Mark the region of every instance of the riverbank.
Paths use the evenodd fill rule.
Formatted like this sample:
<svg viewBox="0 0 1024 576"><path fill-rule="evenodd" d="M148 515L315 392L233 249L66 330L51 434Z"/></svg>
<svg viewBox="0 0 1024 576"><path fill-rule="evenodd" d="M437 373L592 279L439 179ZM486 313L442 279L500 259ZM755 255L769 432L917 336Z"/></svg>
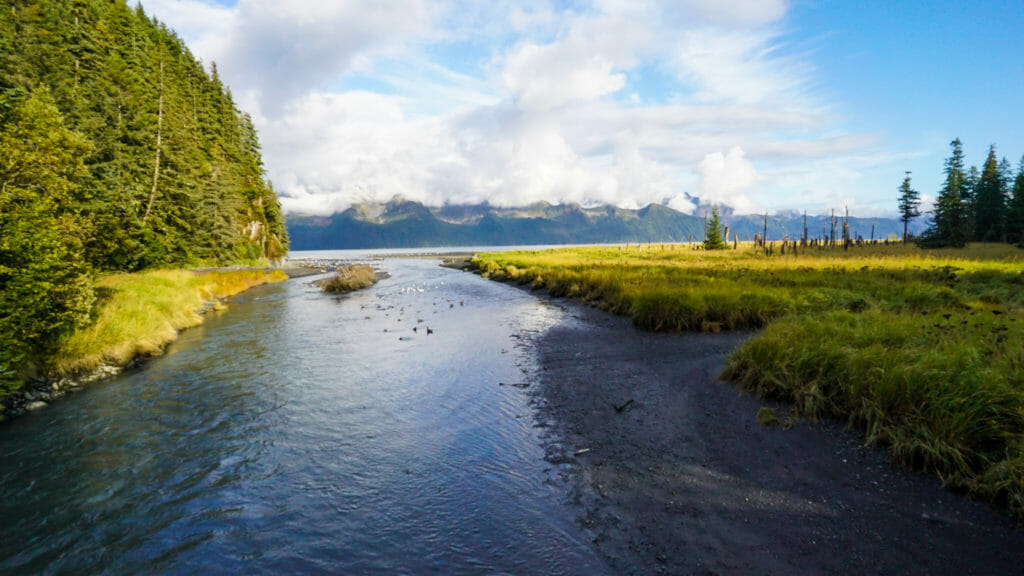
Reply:
<svg viewBox="0 0 1024 576"><path fill-rule="evenodd" d="M1024 534L1006 514L944 488L936 477L893 468L885 449L865 447L857 433L831 421L816 423L801 418L786 404L758 400L717 379L731 353L754 336L751 332L659 334L638 330L627 319L561 300L567 309L566 319L533 342L540 358L535 392L543 425L550 427L546 458L555 465L565 466L574 480L571 498L579 510L578 520L614 574L1023 574L1018 551L1024 549ZM757 416L761 408L771 408L780 425L762 427Z"/></svg>
<svg viewBox="0 0 1024 576"><path fill-rule="evenodd" d="M554 296L567 296L630 318L636 327L656 332L716 332L764 328L732 354L723 376L761 396L790 402L801 417L839 419L864 432L866 443L887 446L894 461L909 468L937 473L946 485L1008 508L1024 520L1024 390L1020 385L1019 351L1024 347L1023 251L1005 245L975 245L963 250L920 250L912 246L873 246L820 250L791 244L773 252L747 249L706 252L673 245L584 248L480 254L473 263L484 276L544 289Z"/></svg>
<svg viewBox="0 0 1024 576"><path fill-rule="evenodd" d="M87 383L115 375L141 358L160 354L165 347L176 339L180 331L201 324L206 313L226 309L225 300L256 286L288 279L289 275L280 269L236 268L198 271L182 270L157 270L137 273L109 275L96 281L98 300L94 321L62 339L47 368L41 371L42 376L26 383L18 390L1 399L3 408L0 421L38 409Z"/></svg>

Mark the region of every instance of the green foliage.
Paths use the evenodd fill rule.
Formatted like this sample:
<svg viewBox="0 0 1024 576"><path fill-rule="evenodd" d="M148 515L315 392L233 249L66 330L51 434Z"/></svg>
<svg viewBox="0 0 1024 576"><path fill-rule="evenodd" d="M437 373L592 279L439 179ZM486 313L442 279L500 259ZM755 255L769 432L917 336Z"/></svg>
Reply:
<svg viewBox="0 0 1024 576"><path fill-rule="evenodd" d="M705 225L703 246L705 250L722 250L728 248L727 239L724 238L724 228L721 219L718 204L712 206L711 220L706 221Z"/></svg>
<svg viewBox="0 0 1024 576"><path fill-rule="evenodd" d="M222 264L242 259L279 258L287 252L287 238L278 200L264 176L256 134L250 118L237 110L226 88L198 62L175 34L123 0L29 0L5 4L0 11L0 398L49 364L57 342L94 316L93 270L127 270L195 264Z"/></svg>
<svg viewBox="0 0 1024 576"><path fill-rule="evenodd" d="M946 181L934 207L932 226L917 240L921 247L963 247L968 241L1021 243L1024 232L1024 203L1017 189L1024 173L1024 159L1015 179L1008 159L997 160L995 145L990 146L982 171L972 166L969 171L964 172L964 158L960 141L956 139L951 143L953 151L951 156L946 162Z"/></svg>
<svg viewBox="0 0 1024 576"><path fill-rule="evenodd" d="M756 417L758 421L762 426L767 427L775 426L779 424L778 418L774 411L768 407L761 407L756 414Z"/></svg>
<svg viewBox="0 0 1024 576"><path fill-rule="evenodd" d="M264 177L258 141L250 118L236 109L230 94L213 71L209 74L172 31L121 0L39 0L16 3L0 11L0 123L4 123L12 106L39 87L48 87L68 127L91 142L91 150L83 156L87 173L80 178L75 208L92 232L84 239L85 257L96 269L133 270L150 267L225 263L244 258L280 258L287 251L287 236L276 196Z"/></svg>
<svg viewBox="0 0 1024 576"><path fill-rule="evenodd" d="M911 181L910 172L908 171L903 182L899 188L900 195L898 201L898 207L900 214L900 221L904 223L903 238L903 242L906 242L908 237L908 226L910 221L920 215L919 207L920 203L920 196L918 191L912 188Z"/></svg>
<svg viewBox="0 0 1024 576"><path fill-rule="evenodd" d="M1005 185L997 159L994 144L990 148L974 194L974 238L979 241L991 242L1001 240L1004 232L1004 222L1006 214L1006 204Z"/></svg>
<svg viewBox="0 0 1024 576"><path fill-rule="evenodd" d="M88 321L94 299L90 267L84 260L82 239L88 234L87 224L76 214L77 182L84 173L81 157L89 148L86 139L64 127L63 120L46 89L38 89L27 99L11 108L0 131L0 230L0 398L8 391L18 387L23 376L45 357L62 334Z"/></svg>
<svg viewBox="0 0 1024 576"><path fill-rule="evenodd" d="M963 195L970 189L967 185L967 175L964 170L964 158L961 141L956 139L951 142L952 154L946 161L946 180L934 207L932 225L917 241L920 246L930 248L953 247L965 247L970 236L969 208Z"/></svg>
<svg viewBox="0 0 1024 576"><path fill-rule="evenodd" d="M1012 195L1009 202L1007 218L1007 234L1009 242L1015 242L1019 245L1024 246L1024 156L1022 156L1014 182L1012 191Z"/></svg>

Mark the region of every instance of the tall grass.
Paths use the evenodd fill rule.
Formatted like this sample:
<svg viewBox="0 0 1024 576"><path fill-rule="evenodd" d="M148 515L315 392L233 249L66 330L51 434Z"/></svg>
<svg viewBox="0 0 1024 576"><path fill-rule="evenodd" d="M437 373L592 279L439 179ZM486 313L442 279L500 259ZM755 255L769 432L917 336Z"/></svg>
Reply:
<svg viewBox="0 0 1024 576"><path fill-rule="evenodd" d="M374 285L377 281L377 276L375 271L371 266L363 264L353 264L338 267L334 275L327 279L320 282L319 284L324 291L335 293L346 293L366 288Z"/></svg>
<svg viewBox="0 0 1024 576"><path fill-rule="evenodd" d="M865 432L867 442L888 445L895 460L910 467L935 471L950 485L1005 504L1024 519L1024 251L1001 245L974 245L966 250L925 251L907 246L876 246L767 254L749 248L720 252L691 251L685 247L659 245L482 254L473 262L487 276L549 288L553 294L571 296L630 317L638 327L658 331L700 331L765 327L733 354L723 375L762 395L789 400L804 416L841 418Z"/></svg>
<svg viewBox="0 0 1024 576"><path fill-rule="evenodd" d="M175 339L180 330L197 325L202 321L201 311L212 301L230 297L256 285L286 280L287 276L282 271L240 270L197 273L184 270L160 270L130 274L116 274L100 279L96 285L99 301L95 321L71 334L61 342L52 363L53 369L57 374L65 375L91 370L103 364L125 365L137 356L153 354Z"/></svg>

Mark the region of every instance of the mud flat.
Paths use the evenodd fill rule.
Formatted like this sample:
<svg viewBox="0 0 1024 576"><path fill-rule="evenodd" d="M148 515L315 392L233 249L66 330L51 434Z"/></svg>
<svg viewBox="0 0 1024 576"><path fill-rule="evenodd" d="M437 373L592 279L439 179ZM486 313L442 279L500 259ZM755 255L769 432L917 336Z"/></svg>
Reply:
<svg viewBox="0 0 1024 576"><path fill-rule="evenodd" d="M716 378L729 355L750 333L664 335L640 332L627 320L567 302L566 320L536 340L540 363L536 397L544 424L551 428L546 458L569 472L578 518L615 574L1024 574L1024 532L1006 513L942 488L936 476L909 472L893 466L883 448L865 448L861 436L836 422L812 423L792 418L788 406L761 401ZM762 407L772 408L780 424L762 427L756 415Z"/></svg>

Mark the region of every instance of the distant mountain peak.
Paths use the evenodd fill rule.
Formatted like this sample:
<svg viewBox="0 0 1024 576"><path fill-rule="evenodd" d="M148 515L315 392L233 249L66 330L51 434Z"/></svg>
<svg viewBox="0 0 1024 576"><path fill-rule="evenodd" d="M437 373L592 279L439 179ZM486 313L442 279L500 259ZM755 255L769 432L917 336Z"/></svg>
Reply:
<svg viewBox="0 0 1024 576"><path fill-rule="evenodd" d="M704 212L710 212L711 205L687 194L687 199L699 207L693 215L682 213L662 203L652 203L637 210L604 205L585 208L575 203L552 204L542 201L519 207L498 207L485 202L474 204L447 204L437 207L428 207L419 202L397 197L386 203L362 202L329 217L308 217L293 215L287 220L294 249L324 249L408 247L616 243L623 242L674 242L699 241L703 240ZM803 214L789 210L770 217L768 223L769 239L798 238L803 232ZM720 206L724 223L743 240L749 240L764 228L764 217L757 215L736 215L730 207ZM851 231L856 236L883 238L903 231L897 219L869 219L851 218ZM807 225L810 236L820 236L827 216L809 216Z"/></svg>

